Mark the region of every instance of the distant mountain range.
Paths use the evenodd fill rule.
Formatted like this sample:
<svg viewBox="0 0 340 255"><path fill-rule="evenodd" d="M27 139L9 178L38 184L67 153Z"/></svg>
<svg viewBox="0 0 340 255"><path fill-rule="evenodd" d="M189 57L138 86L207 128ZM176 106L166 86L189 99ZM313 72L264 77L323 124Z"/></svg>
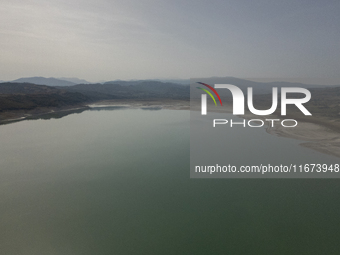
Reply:
<svg viewBox="0 0 340 255"><path fill-rule="evenodd" d="M119 80L108 81L104 82L100 82L103 84L112 84L129 85L133 85L142 82L150 81L154 81L166 83L172 83L184 85L189 85L190 83L190 79L155 79L137 80L126 80L126 81L117 79Z"/></svg>
<svg viewBox="0 0 340 255"><path fill-rule="evenodd" d="M70 86L78 84L92 84L86 80L73 77L71 78L64 77L56 78L52 77L48 78L42 77L24 77L26 78L21 78L8 82L23 83L28 83L40 85L55 86ZM126 81L122 80L117 80L100 82L100 83L105 84L119 84L124 86L127 85L135 85L142 82L151 81L156 81L166 83L172 83L185 85L189 85L190 83L190 79L160 79L154 80L156 79L152 79L148 80L130 80ZM0 83L5 81L1 80L0 79Z"/></svg>
<svg viewBox="0 0 340 255"><path fill-rule="evenodd" d="M30 77L28 78L21 78L11 82L22 84L12 88L11 94L30 94L32 90L35 93L45 93L47 92L36 92L37 88L30 87L28 92L28 84L45 85L67 91L80 93L86 97L88 101L116 99L160 99L164 98L171 99L189 99L190 95L190 86L184 84L190 81L198 86L201 86L196 82L204 82L211 85L216 84L232 84L237 86L245 93L248 87L252 87L254 94L272 94L272 87L278 87L280 92L280 87L302 87L310 89L319 88L334 87L336 86L311 85L299 83L283 82L258 82L232 77L223 77L201 78L186 80L173 80L181 83L151 80L131 80L127 81L119 80L109 81L102 84L98 83L94 84L78 78L59 78ZM193 98L199 98L201 94L201 90L193 89L191 91ZM229 90L219 90L220 96L230 96L231 94ZM10 87L6 86L7 92L3 88L0 93L7 93ZM26 83L26 87L21 85ZM80 82L80 84L75 83Z"/></svg>
<svg viewBox="0 0 340 255"><path fill-rule="evenodd" d="M246 79L242 79L233 77L213 77L209 78L185 79L165 79L135 80L119 80L107 81L100 84L106 85L135 86L139 86L140 83L143 86L148 83L149 84L154 84L158 82L161 84L167 84L188 85L192 82L205 82L211 85L221 83L228 84L232 84L238 86L241 90L246 91L248 87L253 87L254 94L264 94L271 93L271 87L301 87L308 88L331 87L335 86L317 85L313 85L300 83L288 82L263 82L251 81ZM40 85L55 86L71 86L79 84L93 84L83 79L75 78L68 78L64 77L60 78L31 77L21 78L10 82L21 83L28 83Z"/></svg>
<svg viewBox="0 0 340 255"><path fill-rule="evenodd" d="M299 87L311 89L320 88L326 88L335 87L337 86L315 85L305 84L301 83L281 82L258 82L232 77L214 77L210 78L203 78L191 79L192 84L196 84L198 86L192 87L191 92L191 98L200 98L202 93L199 89L195 89L195 87L203 87L196 82L201 82L206 83L212 86L215 84L230 84L235 85L241 89L246 96L247 92L247 88L252 86L254 95L268 94L272 94L272 88L277 87L280 94L280 87ZM230 97L232 93L228 90L219 89L218 92L221 97Z"/></svg>
<svg viewBox="0 0 340 255"><path fill-rule="evenodd" d="M72 82L53 78L35 77L18 79L12 82L6 82L0 83L0 120L8 111L26 113L26 112L65 108L83 107L92 102L103 100L113 100L117 99L132 100L161 100L165 99L182 100L189 100L190 96L190 86L176 83L151 80L121 81L119 80L94 84L76 84ZM195 97L200 98L201 90L195 89L194 88L201 85L195 82L204 82L211 85L220 83L225 84L232 84L237 86L245 92L248 87L253 87L256 101L265 106L271 102L271 97L272 87L304 87L310 89L313 96L308 106L316 113L334 117L339 115L340 109L339 103L340 91L340 86L309 85L300 83L278 82L263 83L230 77L223 77L225 78L193 79L190 81L197 86L191 86L191 91ZM230 96L229 90L221 90L217 92L222 96ZM87 81L78 79L73 81Z"/></svg>
<svg viewBox="0 0 340 255"><path fill-rule="evenodd" d="M315 88L336 87L334 86L328 86L320 84L321 85L313 85L300 83L286 82L258 82L232 77L213 77L211 78L203 78L191 79L191 82L205 82L211 85L216 84L230 84L238 86L242 91L246 91L248 87L252 87L253 89L253 93L256 94L267 94L272 92L272 87L279 87L277 88L286 87L294 87L311 88Z"/></svg>
<svg viewBox="0 0 340 255"><path fill-rule="evenodd" d="M189 99L190 94L190 90L189 86L184 86L179 84L171 83L165 83L157 81L114 81L110 82L107 82L103 84L80 84L72 86L64 87L62 88L69 91L79 92L83 94L94 99L107 99L111 98L132 99L152 99L156 98L159 99L163 98L174 99Z"/></svg>
<svg viewBox="0 0 340 255"><path fill-rule="evenodd" d="M10 82L19 83L29 83L38 85L57 86L71 86L76 84L78 83L70 82L70 81L53 78L37 77L29 77L25 78L21 78L16 80L14 80Z"/></svg>
<svg viewBox="0 0 340 255"><path fill-rule="evenodd" d="M67 81L71 82L75 84L87 84L92 83L87 81L86 80L73 77L71 78L62 77L60 78L56 78L59 80Z"/></svg>

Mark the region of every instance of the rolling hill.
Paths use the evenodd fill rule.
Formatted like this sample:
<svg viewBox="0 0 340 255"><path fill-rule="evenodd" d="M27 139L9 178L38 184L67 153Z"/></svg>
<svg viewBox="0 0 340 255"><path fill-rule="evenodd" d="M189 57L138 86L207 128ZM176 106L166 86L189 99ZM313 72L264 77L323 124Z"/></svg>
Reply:
<svg viewBox="0 0 340 255"><path fill-rule="evenodd" d="M90 98L80 93L76 92L72 92L47 86L42 85L38 85L26 83L0 83L0 112L13 111L18 110L25 111L43 107L45 108L49 108L53 107L56 108L74 106L79 106L91 100Z"/></svg>

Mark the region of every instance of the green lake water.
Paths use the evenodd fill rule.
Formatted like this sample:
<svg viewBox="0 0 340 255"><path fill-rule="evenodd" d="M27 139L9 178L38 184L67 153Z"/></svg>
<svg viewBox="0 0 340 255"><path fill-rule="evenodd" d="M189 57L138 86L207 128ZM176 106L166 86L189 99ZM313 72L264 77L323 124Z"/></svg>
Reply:
<svg viewBox="0 0 340 255"><path fill-rule="evenodd" d="M339 234L340 222L340 179L189 179L190 154L189 111L127 109L119 108L87 111L57 119L28 120L0 126L0 254L9 255L61 254L65 255L110 254L118 255L133 254L161 255L174 254L340 254ZM302 150L313 158L316 152L299 147L296 141L291 141L292 150ZM286 143L289 139L277 137ZM270 134L267 139L275 139Z"/></svg>

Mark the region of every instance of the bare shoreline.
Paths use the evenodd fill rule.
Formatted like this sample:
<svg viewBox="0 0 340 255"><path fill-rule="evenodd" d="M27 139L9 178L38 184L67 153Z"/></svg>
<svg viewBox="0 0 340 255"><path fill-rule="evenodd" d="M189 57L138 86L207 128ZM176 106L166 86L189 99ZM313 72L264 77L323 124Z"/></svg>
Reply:
<svg viewBox="0 0 340 255"><path fill-rule="evenodd" d="M339 121L327 118L319 117L305 118L290 116L286 119L294 119L298 121L298 125L293 128L287 127L283 127L280 125L275 125L274 127L270 127L268 122L266 128L266 133L277 136L289 138L301 141L300 145L306 148L312 149L322 153L334 156L340 158L340 125ZM282 116L272 115L264 117L262 116L257 116L249 112L244 115L238 117L246 119L278 119L282 120ZM217 108L212 104L207 106L214 112L232 113L232 104ZM195 103L191 110L195 110L200 111L200 105Z"/></svg>
<svg viewBox="0 0 340 255"><path fill-rule="evenodd" d="M299 140L304 142L300 143L301 146L315 150L325 154L332 155L340 158L340 136L339 132L337 132L324 126L318 124L299 121L297 126L293 128L285 128L281 126L271 127L267 127L267 133L278 136L283 137Z"/></svg>

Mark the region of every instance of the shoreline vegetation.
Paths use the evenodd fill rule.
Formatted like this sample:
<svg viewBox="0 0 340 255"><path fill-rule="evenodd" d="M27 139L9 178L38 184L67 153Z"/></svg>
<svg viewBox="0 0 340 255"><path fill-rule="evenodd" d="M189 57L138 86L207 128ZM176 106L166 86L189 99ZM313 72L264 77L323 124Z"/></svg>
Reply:
<svg viewBox="0 0 340 255"><path fill-rule="evenodd" d="M178 110L189 110L200 111L200 103L190 102L189 86L174 84L168 84L164 88L164 83L156 82L144 83L140 86L122 86L115 84L101 86L93 84L77 85L70 87L55 87L25 83L0 83L0 124L6 124L29 119L40 119L61 118L72 113L80 113L86 110L99 110L99 108L120 106L153 110L167 109ZM294 128L285 128L278 124L273 127L266 126L266 132L272 135L300 140L301 146L340 158L340 106L339 102L340 96L340 87L334 88L312 89L312 100L306 104L306 108L312 112L313 116L305 116L296 109L287 107L289 114L284 119L294 119L298 121L298 125ZM269 109L271 104L271 94L256 95L254 105L259 109ZM271 116L257 116L248 112L242 116L237 116L247 119L282 119L279 108ZM220 112L232 112L232 104L223 104L222 108L208 104L209 111ZM226 102L233 102L229 98Z"/></svg>

